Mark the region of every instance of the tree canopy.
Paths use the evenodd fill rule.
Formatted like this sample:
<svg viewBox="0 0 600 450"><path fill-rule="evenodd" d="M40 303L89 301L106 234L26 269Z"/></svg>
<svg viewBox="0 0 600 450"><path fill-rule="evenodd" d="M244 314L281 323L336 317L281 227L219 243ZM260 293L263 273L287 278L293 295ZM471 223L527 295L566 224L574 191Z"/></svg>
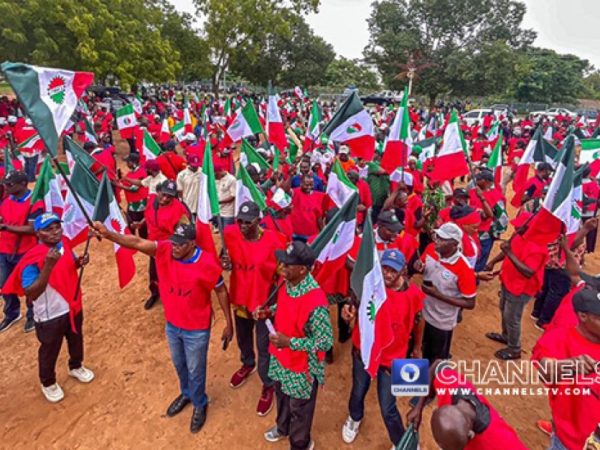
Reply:
<svg viewBox="0 0 600 450"><path fill-rule="evenodd" d="M359 90L372 90L377 89L379 85L376 74L358 60L353 60L342 57L337 57L327 68L325 79L327 85L342 87L347 87L353 85L359 88Z"/></svg>

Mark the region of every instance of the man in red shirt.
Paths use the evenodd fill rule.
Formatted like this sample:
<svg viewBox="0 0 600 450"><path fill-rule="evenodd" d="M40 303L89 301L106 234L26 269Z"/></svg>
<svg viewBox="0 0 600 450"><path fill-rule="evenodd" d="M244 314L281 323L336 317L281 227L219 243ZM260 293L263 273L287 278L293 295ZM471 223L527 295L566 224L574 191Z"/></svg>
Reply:
<svg viewBox="0 0 600 450"><path fill-rule="evenodd" d="M545 382L550 381L548 387L552 388L549 398L553 421L554 432L552 439L551 449L584 450L587 437L594 432L600 420L600 411L599 405L600 392L598 378L600 376L598 363L600 359L600 292L590 286L586 286L575 294L572 299L572 305L578 319L578 325L571 327L553 329L543 334L533 349L532 359L540 362L540 372ZM579 394L574 393L577 388L582 389ZM585 389L590 389L586 394Z"/></svg>
<svg viewBox="0 0 600 450"><path fill-rule="evenodd" d="M140 165L140 160L139 153L130 153L125 159L129 172L124 179L119 179L118 187L125 192L125 198L127 202L127 220L131 232L135 234L132 224L143 221L144 217L144 212L147 206L149 191L147 187L136 185L126 180L129 179L136 180L140 182L148 176L145 168ZM145 223L137 229L139 236L143 238L147 238L147 226Z"/></svg>
<svg viewBox="0 0 600 450"><path fill-rule="evenodd" d="M4 284L24 254L37 243L32 222L35 218L43 213L43 207L42 203L31 204L31 192L27 186L27 175L21 171L13 171L4 176L3 183L8 196L0 203L0 288ZM0 332L5 331L21 318L19 297L13 294L3 295L5 302L3 311L5 316L0 325ZM25 332L33 331L35 327L32 306L27 306L26 322L24 328Z"/></svg>
<svg viewBox="0 0 600 450"><path fill-rule="evenodd" d="M177 143L173 140L169 140L165 145L165 151L158 156L157 159L161 172L170 180L176 180L178 173L185 169L186 165L185 159L176 153L176 149Z"/></svg>
<svg viewBox="0 0 600 450"><path fill-rule="evenodd" d="M230 384L231 388L240 388L257 368L256 355L254 349L254 331L256 327L256 345L258 352L258 371L263 385L261 395L257 407L257 414L262 417L269 413L273 405L274 390L273 381L268 375L269 359L269 348L268 329L263 321L255 321L251 314L266 301L277 280L277 263L274 251L286 248L286 238L280 233L260 227L260 209L256 203L248 201L241 204L237 217L237 224L227 226L223 234L226 251L222 258L223 267L227 270L231 270L230 285L231 300L235 310L235 323L237 342L241 355L242 367L231 376Z"/></svg>
<svg viewBox="0 0 600 450"><path fill-rule="evenodd" d="M378 398L383 420L392 443L397 446L405 430L396 405L396 400L391 391L391 368L393 359L408 358L409 340L414 330L415 337L414 349L420 349L424 323L420 314L425 296L419 287L409 282L407 278L406 261L403 254L397 250L387 250L382 253L381 262L387 297L377 315L375 336L389 336L383 347L376 373ZM371 383L371 375L365 370L360 351L360 333L358 324L355 324L352 335L353 346L352 355L353 364L352 373L352 386L349 403L349 414L342 429L342 439L347 443L352 443L356 439L364 413L364 401ZM342 313L344 320L350 323L356 318L356 306L345 305ZM418 351L414 356L420 356Z"/></svg>
<svg viewBox="0 0 600 450"><path fill-rule="evenodd" d="M540 198L543 196L544 188L551 183L550 177L553 171L552 166L546 162L542 162L537 165L535 175L527 181L522 191L516 192L511 203L515 207L519 207L530 200Z"/></svg>
<svg viewBox="0 0 600 450"><path fill-rule="evenodd" d="M174 416L182 411L190 402L194 407L189 431L196 434L205 423L208 400L206 393L206 375L208 350L213 312L210 292L215 291L226 322L221 339L225 349L233 337L233 331L228 292L221 275L222 269L217 257L209 252L203 251L195 245L196 237L195 226L191 224L179 224L168 239L147 240L131 235L125 235L108 231L102 223L96 221L94 225L100 236L125 247L137 250L156 259L158 271L161 281L159 287L166 320L166 334L172 361L178 375L180 386L180 394L169 406L166 413L168 417Z"/></svg>
<svg viewBox="0 0 600 450"><path fill-rule="evenodd" d="M153 240L166 240L172 235L176 227L181 223L190 223L191 219L191 214L185 205L178 198L178 194L176 182L171 180L167 180L157 188L158 193L149 197L147 207L144 212L144 220L135 223L136 230L146 225L148 230L148 239ZM150 309L159 298L159 282L155 259L151 256L149 264L149 287L151 294L144 304L146 310Z"/></svg>
<svg viewBox="0 0 600 450"><path fill-rule="evenodd" d="M318 192L313 189L314 181L312 174L302 175L300 187L293 189L292 200L292 211L290 216L294 229L294 238L306 241L309 236L317 234L323 227L324 205L326 194L322 192Z"/></svg>
<svg viewBox="0 0 600 450"><path fill-rule="evenodd" d="M362 225L365 219L365 215L368 210L373 207L372 197L369 185L364 180L360 179L358 171L352 170L348 174L349 179L358 189L359 199L359 203L357 207L357 226L362 228Z"/></svg>
<svg viewBox="0 0 600 450"><path fill-rule="evenodd" d="M548 247L522 237L532 213L523 212L510 222L516 230L516 234L508 241L502 243L500 254L487 264L486 269L491 271L496 263L503 261L500 274L501 288L500 308L501 312L502 333L487 333L486 337L497 342L507 345L507 347L497 351L494 356L503 360L521 359L521 322L524 309L527 304L542 287L544 268L549 258Z"/></svg>

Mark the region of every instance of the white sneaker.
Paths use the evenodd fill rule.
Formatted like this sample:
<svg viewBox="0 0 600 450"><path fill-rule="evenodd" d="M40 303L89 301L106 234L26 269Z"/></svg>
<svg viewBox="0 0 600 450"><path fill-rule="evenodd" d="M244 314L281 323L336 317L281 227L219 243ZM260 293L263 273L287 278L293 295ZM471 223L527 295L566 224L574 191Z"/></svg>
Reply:
<svg viewBox="0 0 600 450"><path fill-rule="evenodd" d="M288 437L278 432L277 425L275 425L275 426L271 428L264 433L264 437L267 441L272 442L276 442L285 438Z"/></svg>
<svg viewBox="0 0 600 450"><path fill-rule="evenodd" d="M83 383L87 383L91 382L94 378L95 376L93 372L89 369L84 367L85 366L81 366L80 368L70 370L69 373L70 376L75 378L79 381Z"/></svg>
<svg viewBox="0 0 600 450"><path fill-rule="evenodd" d="M314 440L311 440L309 444L309 446L307 450L314 450L315 448L315 444Z"/></svg>
<svg viewBox="0 0 600 450"><path fill-rule="evenodd" d="M353 442L356 438L358 434L361 421L355 421L349 416L348 416L343 426L342 431L342 438L344 442L349 444Z"/></svg>
<svg viewBox="0 0 600 450"><path fill-rule="evenodd" d="M58 383L56 383L47 387L41 385L42 392L47 400L52 403L56 403L60 401L64 398L64 392Z"/></svg>

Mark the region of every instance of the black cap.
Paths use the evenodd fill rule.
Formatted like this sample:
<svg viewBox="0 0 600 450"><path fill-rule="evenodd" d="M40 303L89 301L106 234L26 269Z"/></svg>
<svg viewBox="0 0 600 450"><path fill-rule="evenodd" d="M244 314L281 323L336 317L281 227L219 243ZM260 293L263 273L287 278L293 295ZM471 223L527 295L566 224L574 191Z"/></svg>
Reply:
<svg viewBox="0 0 600 450"><path fill-rule="evenodd" d="M287 265L297 265L311 267L314 263L316 258L312 249L304 242L297 240L295 240L288 246L286 250L276 250L275 255L278 261Z"/></svg>
<svg viewBox="0 0 600 450"><path fill-rule="evenodd" d="M14 170L6 174L3 180L3 184L19 184L25 182L29 181L28 180L26 173L23 171L18 170Z"/></svg>
<svg viewBox="0 0 600 450"><path fill-rule="evenodd" d="M450 211L450 218L453 220L459 219L467 216L475 211L475 209L468 205L453 205Z"/></svg>
<svg viewBox="0 0 600 450"><path fill-rule="evenodd" d="M404 229L404 227L402 223L397 216L394 211L387 210L380 213L377 220L377 224L386 228L393 232L397 232L398 233Z"/></svg>
<svg viewBox="0 0 600 450"><path fill-rule="evenodd" d="M166 142L165 147L168 150L175 150L177 146L177 142L176 141L171 139Z"/></svg>
<svg viewBox="0 0 600 450"><path fill-rule="evenodd" d="M160 186L160 192L167 195L174 197L177 197L178 193L177 186L176 182L172 180L165 180Z"/></svg>
<svg viewBox="0 0 600 450"><path fill-rule="evenodd" d="M494 174L488 169L481 169L479 173L475 176L476 180L482 180L490 182L494 182Z"/></svg>
<svg viewBox="0 0 600 450"><path fill-rule="evenodd" d="M463 188L456 188L455 190L454 188L453 195L455 197L463 197L468 198L469 196L469 194L467 190Z"/></svg>
<svg viewBox="0 0 600 450"><path fill-rule="evenodd" d="M139 153L136 153L132 152L125 157L124 160L126 162L138 163L140 161L140 157Z"/></svg>
<svg viewBox="0 0 600 450"><path fill-rule="evenodd" d="M550 163L546 162L541 162L537 165L536 169L539 171L544 171L542 170L551 171L554 169Z"/></svg>
<svg viewBox="0 0 600 450"><path fill-rule="evenodd" d="M587 286L580 291L575 294L572 301L575 312L589 313L591 314L600 316L600 292L597 290L589 286Z"/></svg>
<svg viewBox="0 0 600 450"><path fill-rule="evenodd" d="M175 229L173 234L170 238L170 241L176 244L183 244L190 241L195 241L196 237L196 230L194 224L179 224Z"/></svg>
<svg viewBox="0 0 600 450"><path fill-rule="evenodd" d="M240 207L237 215L237 219L250 222L255 219L260 217L260 209L256 203L252 201L245 201Z"/></svg>
<svg viewBox="0 0 600 450"><path fill-rule="evenodd" d="M87 141L89 142L85 142L83 146L83 149L87 151L94 150L97 146L98 145L91 141Z"/></svg>

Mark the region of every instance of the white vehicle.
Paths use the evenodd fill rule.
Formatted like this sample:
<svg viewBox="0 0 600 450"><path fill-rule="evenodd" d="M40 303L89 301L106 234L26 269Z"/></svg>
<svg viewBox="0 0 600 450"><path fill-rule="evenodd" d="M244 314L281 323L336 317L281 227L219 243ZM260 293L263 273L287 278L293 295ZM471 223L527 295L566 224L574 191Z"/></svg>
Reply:
<svg viewBox="0 0 600 450"><path fill-rule="evenodd" d="M468 126L473 126L476 121L481 125L484 117L493 112L493 110L489 108L485 108L479 109L472 110L466 113L462 116L464 120Z"/></svg>
<svg viewBox="0 0 600 450"><path fill-rule="evenodd" d="M544 111L534 111L529 114L535 117L544 116L551 117L555 117L559 115L568 116L572 118L576 118L577 114L567 109L563 108L550 108Z"/></svg>

